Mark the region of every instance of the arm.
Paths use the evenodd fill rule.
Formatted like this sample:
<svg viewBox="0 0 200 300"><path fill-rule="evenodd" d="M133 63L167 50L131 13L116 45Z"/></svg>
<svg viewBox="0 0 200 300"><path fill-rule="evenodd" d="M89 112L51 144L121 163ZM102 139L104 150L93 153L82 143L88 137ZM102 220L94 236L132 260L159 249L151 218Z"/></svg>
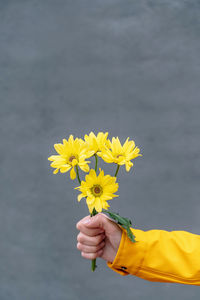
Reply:
<svg viewBox="0 0 200 300"><path fill-rule="evenodd" d="M161 230L156 230L144 231L136 229L131 229L136 238L137 243L130 242L125 231L123 232L119 248L113 263L107 262L108 266L115 271L123 275L131 274L150 281L169 282L188 284L200 285L200 236L183 231L174 231L170 232Z"/></svg>
<svg viewBox="0 0 200 300"><path fill-rule="evenodd" d="M187 284L200 285L200 236L183 231L174 231L170 232L161 230L154 230L144 231L137 229L131 229L136 238L136 243L132 243L129 239L125 230L101 214L91 218L87 217L82 220L77 224L77 229L81 231L78 236L78 241L77 248L82 251L82 256L89 259L100 257L107 261L107 266L122 275L126 275L131 274L150 281L166 282L170 282Z"/></svg>

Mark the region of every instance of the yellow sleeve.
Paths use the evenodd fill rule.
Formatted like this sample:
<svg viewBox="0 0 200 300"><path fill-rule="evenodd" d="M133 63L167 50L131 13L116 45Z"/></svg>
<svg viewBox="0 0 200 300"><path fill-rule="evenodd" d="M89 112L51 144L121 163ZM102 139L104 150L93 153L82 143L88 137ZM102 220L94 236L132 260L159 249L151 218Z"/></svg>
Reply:
<svg viewBox="0 0 200 300"><path fill-rule="evenodd" d="M113 263L107 262L107 265L112 269L122 275L126 275L131 274L150 281L169 282L180 283L185 284L200 285L200 236L184 231L172 231L170 232L162 230L154 230L144 231L136 229L131 229L136 238L136 243L132 243L129 239L124 228L119 248Z"/></svg>

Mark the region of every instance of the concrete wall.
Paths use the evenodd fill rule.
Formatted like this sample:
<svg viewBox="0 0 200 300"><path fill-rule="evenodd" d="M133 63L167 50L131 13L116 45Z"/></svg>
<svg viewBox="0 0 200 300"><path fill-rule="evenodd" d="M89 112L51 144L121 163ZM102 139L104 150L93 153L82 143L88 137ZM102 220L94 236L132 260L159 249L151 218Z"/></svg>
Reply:
<svg viewBox="0 0 200 300"><path fill-rule="evenodd" d="M198 287L174 284L154 283L130 276L123 277L107 268L105 262L98 260L98 269L94 274L90 272L90 262L82 258L76 247L76 222L88 213L84 200L79 204L76 199L77 192L72 189L79 184L70 182L69 174L53 175L47 157L55 153L52 145L73 134L80 137L91 131L109 131L110 137L118 135L123 142L129 135L141 149L143 157L136 160L134 168L128 175L123 168L119 171L120 197L110 202L112 210L132 219L135 227L143 229L185 230L200 234L200 188L199 184L200 172L200 98L200 4L198 0L161 0L157 1L103 0L14 0L0 0L0 145L1 184L0 219L0 300L95 300L170 299L196 299L200 296Z"/></svg>

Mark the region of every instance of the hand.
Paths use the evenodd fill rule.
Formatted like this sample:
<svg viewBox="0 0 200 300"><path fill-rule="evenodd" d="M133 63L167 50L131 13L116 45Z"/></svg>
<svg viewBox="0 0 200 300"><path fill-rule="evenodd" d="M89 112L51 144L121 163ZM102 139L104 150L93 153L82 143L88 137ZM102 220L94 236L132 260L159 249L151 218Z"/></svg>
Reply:
<svg viewBox="0 0 200 300"><path fill-rule="evenodd" d="M106 215L100 213L92 217L87 216L81 220L77 223L76 227L80 232L77 237L77 247L81 252L82 256L87 259L94 259L100 257L103 259L112 263L113 262L118 250L122 234L122 230L119 225L110 220Z"/></svg>

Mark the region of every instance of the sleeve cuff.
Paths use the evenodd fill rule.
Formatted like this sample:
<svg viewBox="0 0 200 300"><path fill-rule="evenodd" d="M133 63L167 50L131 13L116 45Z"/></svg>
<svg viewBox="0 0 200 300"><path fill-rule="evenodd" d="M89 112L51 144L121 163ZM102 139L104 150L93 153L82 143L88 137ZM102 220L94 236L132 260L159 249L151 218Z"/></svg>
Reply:
<svg viewBox="0 0 200 300"><path fill-rule="evenodd" d="M140 268L144 259L146 249L146 245L145 236L143 231L131 228L131 230L135 236L136 242L132 242L128 237L125 229L122 228L122 235L119 247L117 253L113 262L107 262L107 266L113 270L114 271L122 275L127 275L129 274L136 275Z"/></svg>

